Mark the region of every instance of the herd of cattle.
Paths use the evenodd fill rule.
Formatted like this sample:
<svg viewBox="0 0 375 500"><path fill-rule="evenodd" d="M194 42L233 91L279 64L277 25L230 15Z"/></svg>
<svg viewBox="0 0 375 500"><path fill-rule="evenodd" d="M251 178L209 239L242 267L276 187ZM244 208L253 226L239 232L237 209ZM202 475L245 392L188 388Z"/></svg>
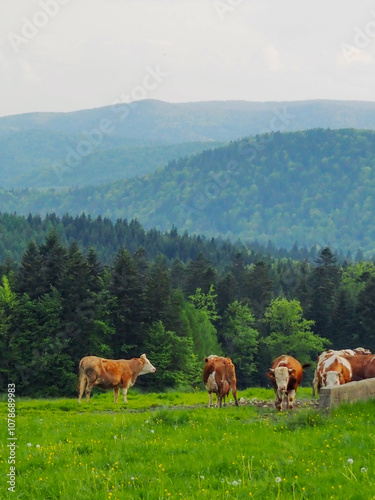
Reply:
<svg viewBox="0 0 375 500"><path fill-rule="evenodd" d="M134 385L138 376L148 373L154 373L156 369L143 353L140 358L134 358L130 360L110 360L93 356L88 356L81 359L79 366L78 402L81 402L82 396L86 392L86 400L89 401L92 389L97 386L106 389L113 389L115 404L118 399L120 388L123 392L123 400L127 403L127 390ZM331 350L326 351L318 356L313 382L313 395L318 394L321 387L332 387L350 382L375 377L375 356L367 349L359 347L355 349ZM303 372L310 364L301 365L299 361L291 356L283 355L275 359L267 374L271 381L275 392L275 405L278 410L282 409L283 399L288 409L293 409L297 389L302 380ZM235 367L230 358L213 355L205 357L205 365L203 371L203 382L209 394L209 405L212 406L212 394L216 393L217 405L220 408L231 390L236 406L238 405Z"/></svg>

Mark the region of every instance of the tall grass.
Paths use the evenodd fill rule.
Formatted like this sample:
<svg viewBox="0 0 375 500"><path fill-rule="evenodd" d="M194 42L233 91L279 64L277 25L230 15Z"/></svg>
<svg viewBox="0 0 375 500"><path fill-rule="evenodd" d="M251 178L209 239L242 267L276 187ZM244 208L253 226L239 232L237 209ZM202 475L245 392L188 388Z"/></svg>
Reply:
<svg viewBox="0 0 375 500"><path fill-rule="evenodd" d="M374 401L343 406L328 414L311 408L301 408L292 412L277 412L273 407L227 406L220 409L207 407L208 398L206 392L153 394L143 395L133 391L129 396L129 405L113 405L111 393L98 395L88 405L85 401L80 405L74 400L22 400L17 403L17 464L16 493L7 493L6 475L9 471L7 446L6 403L0 403L3 424L1 428L1 498L30 499L83 499L87 500L197 498L216 499L250 498L267 499L375 499L375 458ZM271 390L250 389L239 394L243 397L272 400L273 394ZM311 390L307 389L298 394L303 398Z"/></svg>

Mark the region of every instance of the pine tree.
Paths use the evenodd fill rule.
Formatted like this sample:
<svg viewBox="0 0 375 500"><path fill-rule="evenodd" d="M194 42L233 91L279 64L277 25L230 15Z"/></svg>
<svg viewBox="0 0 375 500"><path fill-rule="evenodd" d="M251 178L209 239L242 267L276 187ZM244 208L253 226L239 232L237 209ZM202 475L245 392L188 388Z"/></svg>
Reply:
<svg viewBox="0 0 375 500"><path fill-rule="evenodd" d="M95 306L89 288L91 282L90 269L88 263L79 248L75 241L69 247L66 264L59 282L59 289L62 297L63 315L63 319L65 326L65 335L69 342L69 350L72 357L77 361L82 357L89 354L95 354L91 351L90 340L90 335L95 314Z"/></svg>
<svg viewBox="0 0 375 500"><path fill-rule="evenodd" d="M200 252L197 258L189 263L186 269L186 276L185 287L184 291L186 296L193 295L198 287L201 289L203 293L207 293L209 290L211 285L216 285L216 271L211 262L206 258L202 252Z"/></svg>
<svg viewBox="0 0 375 500"><path fill-rule="evenodd" d="M334 317L334 312L336 308L336 300L337 294L340 284L340 273L337 264L337 260L329 248L323 248L316 261L317 266L312 272L310 281L311 293L311 304L308 312L308 316L315 321L314 332L323 337L330 338L330 333L332 330L332 321Z"/></svg>
<svg viewBox="0 0 375 500"><path fill-rule="evenodd" d="M139 351L142 347L144 338L143 317L142 313L143 309L143 293L137 268L131 255L126 249L122 248L115 259L110 286L110 292L114 299L114 303L112 309L112 319L116 333L112 339L111 346L114 353L119 357L121 353L125 353L131 357L140 355Z"/></svg>
<svg viewBox="0 0 375 500"><path fill-rule="evenodd" d="M185 276L186 268L182 261L178 258L173 261L171 269L171 275L172 285L174 289L179 288L183 290L185 286Z"/></svg>
<svg viewBox="0 0 375 500"><path fill-rule="evenodd" d="M172 329L175 315L172 305L172 290L170 274L164 259L159 256L151 267L147 280L144 294L146 311L145 316L145 321L150 325L160 320L167 329Z"/></svg>
<svg viewBox="0 0 375 500"><path fill-rule="evenodd" d="M245 296L249 301L250 307L256 318L260 319L263 315L266 308L269 304L273 296L273 283L268 274L268 270L266 264L262 261L258 261L250 270L246 277L246 281L244 286L245 290Z"/></svg>
<svg viewBox="0 0 375 500"><path fill-rule="evenodd" d="M39 250L41 261L41 267L40 271L41 281L41 289L44 293L48 293L51 286L59 289L60 282L65 266L67 257L65 248L63 247L55 230L52 230L47 237L44 244L40 245Z"/></svg>
<svg viewBox="0 0 375 500"><path fill-rule="evenodd" d="M230 303L234 302L238 298L237 291L237 286L235 278L232 272L228 272L223 278L219 280L217 290L217 294L218 312L219 316L222 316L228 307Z"/></svg>
<svg viewBox="0 0 375 500"><path fill-rule="evenodd" d="M16 291L21 294L27 293L32 300L38 297L45 291L46 286L42 287L41 276L42 260L40 256L38 247L32 239L28 245L22 257L20 265L17 274L17 287Z"/></svg>
<svg viewBox="0 0 375 500"><path fill-rule="evenodd" d="M89 279L89 284L88 282L89 289L93 292L99 292L101 289L100 279L103 274L103 266L99 260L96 250L94 248L90 248L86 259L88 267Z"/></svg>
<svg viewBox="0 0 375 500"><path fill-rule="evenodd" d="M357 327L358 329L355 335L355 341L358 346L364 347L370 349L374 354L375 350L375 276L368 276L368 279L364 288L359 294L358 300L357 317Z"/></svg>

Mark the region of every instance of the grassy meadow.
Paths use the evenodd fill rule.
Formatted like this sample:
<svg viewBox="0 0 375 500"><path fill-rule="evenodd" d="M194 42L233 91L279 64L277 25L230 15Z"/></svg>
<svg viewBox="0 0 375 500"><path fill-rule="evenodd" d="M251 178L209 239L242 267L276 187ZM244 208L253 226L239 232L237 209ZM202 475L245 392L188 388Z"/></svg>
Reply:
<svg viewBox="0 0 375 500"><path fill-rule="evenodd" d="M18 399L16 405L16 492L7 492L7 474L9 470L7 440L7 404L4 396L0 403L2 422L0 433L1 498L40 500L61 499L113 500L132 499L241 499L245 498L270 499L356 499L360 500L375 499L375 401L342 406L328 413L310 406L311 388L300 388L296 397L302 401L299 409L280 413L270 404L227 406L220 409L207 407L208 395L203 391L188 393L141 394L134 389L130 391L127 404L114 405L112 394L95 392L91 402L79 405L75 399L34 400ZM274 396L271 389L249 389L239 393L240 397L272 402Z"/></svg>

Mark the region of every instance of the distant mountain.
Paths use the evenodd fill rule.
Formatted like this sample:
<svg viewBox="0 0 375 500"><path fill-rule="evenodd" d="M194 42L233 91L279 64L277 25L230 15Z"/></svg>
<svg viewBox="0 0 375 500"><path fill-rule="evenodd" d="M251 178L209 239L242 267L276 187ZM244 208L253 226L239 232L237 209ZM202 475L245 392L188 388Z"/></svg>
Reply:
<svg viewBox="0 0 375 500"><path fill-rule="evenodd" d="M86 131L101 130L103 135L146 141L173 143L200 141L228 141L264 132L264 129L279 130L301 130L319 127L326 128L346 128L375 129L375 102L315 100L309 101L271 102L223 101L213 101L186 103L170 103L154 100L146 100L133 103L65 113L30 113L0 118L0 133L40 130L65 134L82 134Z"/></svg>
<svg viewBox="0 0 375 500"><path fill-rule="evenodd" d="M82 186L95 185L145 174L165 165L169 160L204 151L212 147L248 136L273 131L295 131L316 128L350 128L375 130L375 103L355 101L312 101L256 103L243 101L217 101L176 104L153 100L144 100L139 102L66 113L28 113L0 118L0 186L5 188Z"/></svg>
<svg viewBox="0 0 375 500"><path fill-rule="evenodd" d="M83 144L81 136L41 130L28 130L15 133L7 133L0 136L0 186L8 189L29 187L44 188L56 188L74 186L98 185L145 174L165 165L172 159L183 157L200 152L212 146L212 142L188 142L180 144L166 144L147 142L133 141L116 137L107 138L98 148L87 154L88 149L78 149L85 154L80 154L71 146Z"/></svg>
<svg viewBox="0 0 375 500"><path fill-rule="evenodd" d="M169 163L166 167L138 178L102 186L63 190L41 190L0 191L1 210L23 214L47 212L100 215L116 220L118 218L137 219L147 228L169 230L173 224L181 231L215 237L219 235L234 240L266 242L270 239L276 245L290 248L296 241L301 245L328 245L346 252L361 249L368 257L375 254L375 131L360 131L351 129L331 130L316 129L299 132L265 134L232 142L228 145Z"/></svg>

